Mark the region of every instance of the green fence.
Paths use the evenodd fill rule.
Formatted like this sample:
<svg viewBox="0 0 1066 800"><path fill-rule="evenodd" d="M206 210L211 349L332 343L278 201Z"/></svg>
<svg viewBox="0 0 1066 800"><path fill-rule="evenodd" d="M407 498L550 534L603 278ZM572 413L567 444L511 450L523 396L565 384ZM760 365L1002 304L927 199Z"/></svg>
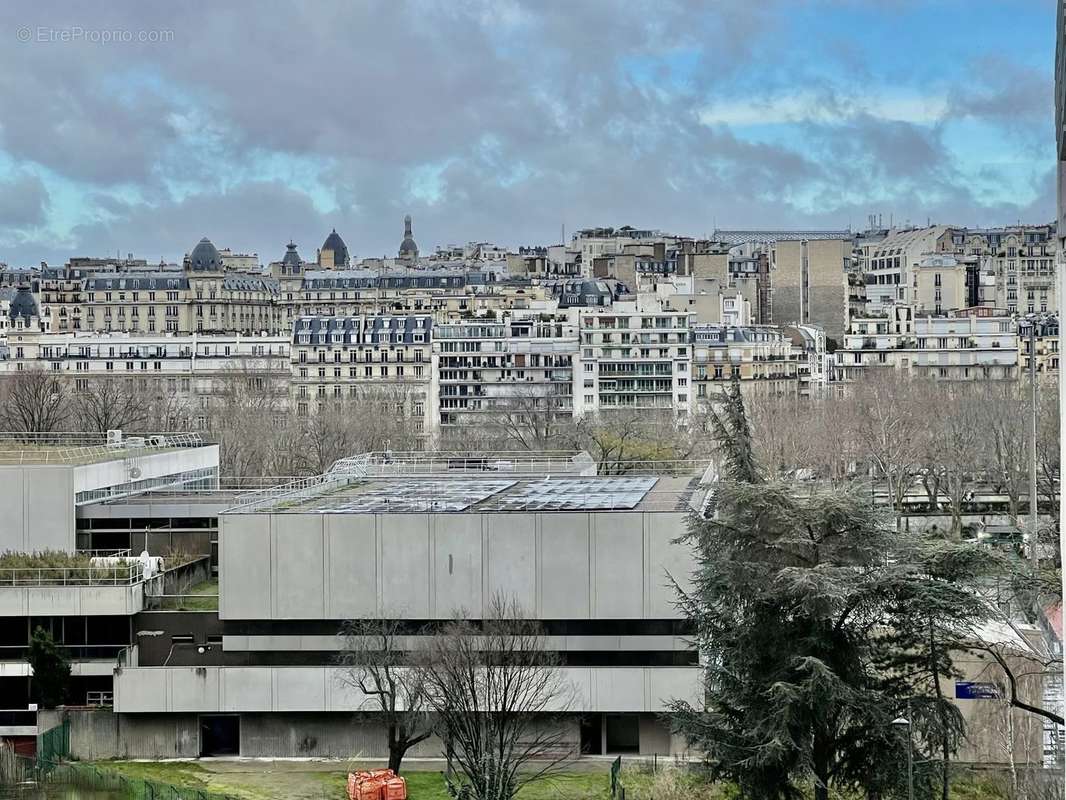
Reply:
<svg viewBox="0 0 1066 800"><path fill-rule="evenodd" d="M70 721L65 719L62 723L42 733L37 735L36 762L37 769L46 773L51 771L59 762L69 759L70 751Z"/></svg>
<svg viewBox="0 0 1066 800"><path fill-rule="evenodd" d="M82 789L120 793L133 800L238 800L231 796L188 787L180 787L169 784L127 776L115 771L100 768L93 765L74 762L55 764L45 779L47 782L78 787Z"/></svg>
<svg viewBox="0 0 1066 800"><path fill-rule="evenodd" d="M621 768L622 760L620 755L612 763L610 769L610 785L611 797L620 800L624 800L625 796L625 790L621 783Z"/></svg>
<svg viewBox="0 0 1066 800"><path fill-rule="evenodd" d="M227 795L127 776L113 770L102 769L93 765L70 761L70 723L66 720L61 724L38 735L35 767L39 782L73 786L84 789L119 793L133 800L236 800Z"/></svg>

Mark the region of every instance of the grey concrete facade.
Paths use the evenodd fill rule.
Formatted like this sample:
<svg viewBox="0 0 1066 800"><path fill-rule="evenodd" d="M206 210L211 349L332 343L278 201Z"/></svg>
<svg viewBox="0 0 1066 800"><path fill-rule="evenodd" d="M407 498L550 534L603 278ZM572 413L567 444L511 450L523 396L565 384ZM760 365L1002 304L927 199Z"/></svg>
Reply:
<svg viewBox="0 0 1066 800"><path fill-rule="evenodd" d="M226 667L209 666L205 667L126 667L115 670L115 712L120 713L148 713L331 712L353 712L367 709L367 698L344 680L344 670L338 667ZM699 702L701 670L697 667L560 667L562 682L572 690L561 697L560 711L656 713L663 711L673 698Z"/></svg>
<svg viewBox="0 0 1066 800"><path fill-rule="evenodd" d="M517 513L467 514L228 514L221 516L220 557L220 617L225 620L347 619L385 614L413 619L449 619L459 612L480 619L494 594L512 598L537 619L679 619L671 576L684 586L689 582L690 552L673 541L685 531L687 515L680 512Z"/></svg>

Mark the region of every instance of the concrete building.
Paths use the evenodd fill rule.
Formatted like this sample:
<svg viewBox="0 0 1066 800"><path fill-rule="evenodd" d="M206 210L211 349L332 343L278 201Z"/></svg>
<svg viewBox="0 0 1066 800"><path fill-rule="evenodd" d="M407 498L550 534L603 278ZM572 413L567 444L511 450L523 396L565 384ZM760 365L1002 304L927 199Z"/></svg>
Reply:
<svg viewBox="0 0 1066 800"><path fill-rule="evenodd" d="M838 341L847 329L850 298L848 275L851 268L852 243L850 237L837 239L787 240L777 241L774 246L771 279L772 289L771 294L772 318L776 324L812 324L822 328L828 337Z"/></svg>
<svg viewBox="0 0 1066 800"><path fill-rule="evenodd" d="M910 305L895 304L887 316L853 320L843 348L836 352L839 373L844 380L860 378L867 370L888 367L912 374L948 380L994 380L1013 379L1018 376L1018 334L1016 321L1010 317L979 314L961 314L953 316L918 316Z"/></svg>
<svg viewBox="0 0 1066 800"><path fill-rule="evenodd" d="M559 656L561 677L574 691L573 705L545 721L564 730L574 749L589 753L671 753L684 749L657 716L672 698L698 699L700 671L667 574L686 584L691 554L677 540L705 492L692 477L596 478L590 461L557 454L502 462L392 454L346 460L314 483L279 489L268 498L242 500L220 516L220 605L216 620L193 634L195 646L170 648L170 640L190 629L181 618L151 619L163 635L140 638L131 665L116 672L114 709L121 722L123 745L129 755L197 757L220 746L199 734L204 724L223 726L226 751L243 756L288 755L319 756L380 755L386 740L378 725L351 717L365 702L334 667L339 620L386 615L420 625L450 619L459 608L474 621L483 617L493 595L512 597L545 627L545 646ZM439 755L439 742L428 741L413 755Z"/></svg>
<svg viewBox="0 0 1066 800"><path fill-rule="evenodd" d="M539 313L514 312L508 315L485 317L438 325L433 329L433 374L439 417L435 434L457 433L462 430L498 431L505 437L514 439L516 444L538 441L544 429L573 414L574 364L579 349L576 312Z"/></svg>
<svg viewBox="0 0 1066 800"><path fill-rule="evenodd" d="M690 316L687 312L663 310L661 306L643 306L634 301L614 304L610 309L582 309L579 313L580 352L574 379L574 415L580 416L618 410L635 411L663 411L680 415L687 414L691 408L692 390L690 383L691 346L690 341Z"/></svg>
<svg viewBox="0 0 1066 800"><path fill-rule="evenodd" d="M0 563L0 705L10 719L0 720L0 738L35 736L37 712L29 711L32 671L26 657L31 632L39 626L50 632L72 662L70 697L78 705L110 705L116 659L136 642L134 616L144 610L150 597L171 586L174 575L154 574L142 561L129 561L113 566L90 566L89 556L129 553L130 543L104 552L93 550L79 524L80 512L89 507L124 503L151 490L188 491L218 488L218 447L192 434L164 434L147 437L125 437L118 431L106 435L62 434L4 436L0 441L0 499L4 506L4 522L0 526L0 555L22 554L14 567ZM56 558L31 555L44 551L57 551L82 557L68 562L76 568L52 566ZM207 560L199 559L198 574L207 575Z"/></svg>

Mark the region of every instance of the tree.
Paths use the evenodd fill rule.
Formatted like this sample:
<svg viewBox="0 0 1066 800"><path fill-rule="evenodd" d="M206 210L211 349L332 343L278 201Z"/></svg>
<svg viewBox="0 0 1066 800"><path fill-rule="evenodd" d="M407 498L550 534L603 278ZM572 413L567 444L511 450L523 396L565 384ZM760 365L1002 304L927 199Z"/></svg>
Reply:
<svg viewBox="0 0 1066 800"><path fill-rule="evenodd" d="M63 650L55 641L50 633L37 625L31 637L28 653L28 660L33 672L33 686L38 700L45 708L52 708L64 703L68 692L71 669L69 661Z"/></svg>
<svg viewBox="0 0 1066 800"><path fill-rule="evenodd" d="M928 472L938 473L937 485L946 496L951 514L951 537L961 536L963 505L982 474L982 466L987 463L986 450L987 432L981 427L984 419L983 394L979 396L971 384L959 384L945 387L937 387L939 391L935 397L928 397L929 430L925 439L928 450L926 461Z"/></svg>
<svg viewBox="0 0 1066 800"><path fill-rule="evenodd" d="M965 623L975 599L967 589L931 572L932 557L918 537L896 529L872 503L868 488L856 483L790 482L758 463L739 387L733 385L714 423L723 462L709 518L694 517L685 540L693 546L696 566L690 592L678 590L680 606L693 625L705 672L705 703L701 706L678 700L672 706L674 728L705 753L714 777L734 779L746 795L769 798L799 798L802 784L812 779L816 798L827 799L831 787L843 791L861 788L873 796L891 791L900 781L898 767L919 741L938 741L948 702L898 666L929 665L929 647L910 656L916 637L902 643L884 632L902 619L904 600L923 611L936 627L932 657L941 674L951 674L950 654L941 633L957 615ZM917 738L911 743L891 722L909 710ZM915 634L928 634L928 626L918 626Z"/></svg>
<svg viewBox="0 0 1066 800"><path fill-rule="evenodd" d="M388 768L399 774L403 758L410 749L429 738L433 733L432 722L427 710L424 671L408 657L402 622L382 616L377 618L354 620L345 623L341 632L346 644L338 660L346 669L342 674L346 683L363 694L366 699L364 706L375 709L374 717L382 722L387 732L389 756Z"/></svg>
<svg viewBox="0 0 1066 800"><path fill-rule="evenodd" d="M565 683L550 652L545 649L542 627L526 618L518 604L497 597L492 600L486 617L479 626L459 617L434 638L424 663L428 704L436 714L450 763L453 759L463 776L460 784L449 783L453 796L483 800L511 800L521 787L557 772L573 755L564 729L551 724L551 714L565 713L570 705L570 687Z"/></svg>
<svg viewBox="0 0 1066 800"><path fill-rule="evenodd" d="M143 430L150 418L153 402L147 389L138 392L131 379L118 379L109 377L92 379L85 388L73 394L72 413L78 430L88 432L105 432L112 429Z"/></svg>
<svg viewBox="0 0 1066 800"><path fill-rule="evenodd" d="M898 527L903 512L904 500L918 473L926 446L926 409L920 398L929 396L929 392L919 391L920 379L904 379L891 370L875 370L852 388L849 398L854 424L854 436L861 456L867 460L884 483L892 508L896 511Z"/></svg>
<svg viewBox="0 0 1066 800"><path fill-rule="evenodd" d="M4 428L10 431L23 432L49 433L61 430L69 417L68 387L60 377L42 368L31 368L14 373L4 379L0 415Z"/></svg>
<svg viewBox="0 0 1066 800"><path fill-rule="evenodd" d="M688 439L685 428L681 426L672 411L663 413L631 410L603 411L596 415L589 415L577 421L573 443L576 448L587 450L597 464L597 475L620 475L637 470L647 469L652 462L667 462L685 460L691 455L693 442Z"/></svg>
<svg viewBox="0 0 1066 800"><path fill-rule="evenodd" d="M509 446L531 451L556 449L572 435L572 416L568 409L564 410L559 397L552 393L552 389L546 387L542 389L528 388L517 392L507 400L490 424L496 426Z"/></svg>

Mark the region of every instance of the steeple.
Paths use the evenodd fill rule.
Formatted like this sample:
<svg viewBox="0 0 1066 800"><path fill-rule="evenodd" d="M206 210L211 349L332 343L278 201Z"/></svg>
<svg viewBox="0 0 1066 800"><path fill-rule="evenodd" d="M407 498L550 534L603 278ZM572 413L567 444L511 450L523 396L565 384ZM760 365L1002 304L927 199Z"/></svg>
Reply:
<svg viewBox="0 0 1066 800"><path fill-rule="evenodd" d="M417 259L419 251L412 234L412 219L409 213L404 218L404 237L399 248L398 254L399 260L412 261Z"/></svg>

